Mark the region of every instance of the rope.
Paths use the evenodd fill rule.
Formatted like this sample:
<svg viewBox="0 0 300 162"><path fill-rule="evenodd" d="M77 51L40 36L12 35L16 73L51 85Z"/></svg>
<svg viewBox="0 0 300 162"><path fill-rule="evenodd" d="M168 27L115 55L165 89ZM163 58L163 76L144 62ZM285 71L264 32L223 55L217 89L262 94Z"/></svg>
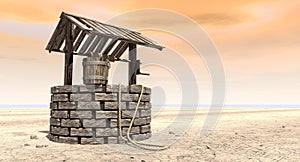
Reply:
<svg viewBox="0 0 300 162"><path fill-rule="evenodd" d="M128 129L127 134L127 139L122 135L121 122L121 86L119 83L119 89L118 93L119 97L118 98L118 114L120 137L124 140L131 143L136 146L143 149L147 150L156 151L163 150L168 148L168 146L164 146L155 144L145 143L137 141L132 140L130 137L130 132L134 122L142 97L144 91L144 87L145 86L141 85L141 92L139 97L138 102L136 106L134 114Z"/></svg>
<svg viewBox="0 0 300 162"><path fill-rule="evenodd" d="M118 90L118 120L119 128L120 136L124 141L128 141L127 140L124 136L123 138L122 132L121 125L121 108L122 110L121 103L121 86L119 83Z"/></svg>

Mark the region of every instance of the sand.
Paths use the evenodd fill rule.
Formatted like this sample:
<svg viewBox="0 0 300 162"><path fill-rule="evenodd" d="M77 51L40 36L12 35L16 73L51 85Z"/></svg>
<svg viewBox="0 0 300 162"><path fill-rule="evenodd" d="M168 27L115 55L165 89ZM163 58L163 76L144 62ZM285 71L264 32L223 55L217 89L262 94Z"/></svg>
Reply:
<svg viewBox="0 0 300 162"><path fill-rule="evenodd" d="M49 109L0 109L0 161L140 161L239 161L300 161L300 109L256 109L226 109L219 119L216 127L212 130L208 136L200 138L199 132L207 115L207 110L202 110L198 112L197 117L188 131L178 140L166 150L144 153L136 154L138 149L130 153L114 149L120 145L75 145L56 143L49 141L46 137L48 131ZM164 129L172 120L177 111L166 111L162 113L157 113L152 122L152 129L154 133ZM176 132L170 132L170 136L176 134ZM34 138L30 140L30 135Z"/></svg>

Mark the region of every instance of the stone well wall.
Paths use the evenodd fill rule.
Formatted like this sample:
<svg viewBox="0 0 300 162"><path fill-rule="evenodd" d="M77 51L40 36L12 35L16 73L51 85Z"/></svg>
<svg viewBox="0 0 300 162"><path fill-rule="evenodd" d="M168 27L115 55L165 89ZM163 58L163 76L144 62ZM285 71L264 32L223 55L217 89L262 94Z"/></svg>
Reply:
<svg viewBox="0 0 300 162"><path fill-rule="evenodd" d="M118 98L121 97L121 117L122 133L125 137L135 110L141 90L141 85L122 86L122 92L121 96L118 96L118 85L95 86L93 85L66 85L64 86L57 86L51 87L51 94L52 92L50 107L50 132L48 136L51 141L74 144L105 144L109 143L116 144L125 142L119 137L118 118ZM151 95L151 89L144 86L144 91L136 118L130 134L133 140L143 140L151 137L151 128L150 124L151 120L151 105L150 101Z"/></svg>

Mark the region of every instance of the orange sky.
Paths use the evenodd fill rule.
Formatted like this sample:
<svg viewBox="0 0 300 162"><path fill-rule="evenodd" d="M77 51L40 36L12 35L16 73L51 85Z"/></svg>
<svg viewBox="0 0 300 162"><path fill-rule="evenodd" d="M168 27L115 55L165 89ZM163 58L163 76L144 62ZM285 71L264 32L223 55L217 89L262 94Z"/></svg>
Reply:
<svg viewBox="0 0 300 162"><path fill-rule="evenodd" d="M57 0L51 1L32 0L24 1L18 1L0 0L0 75L1 83L0 104L49 104L49 87L53 85L62 84L63 55L59 54L49 55L44 49L57 23L59 15L63 11L96 19L103 22L117 15L133 10L147 8L158 8L172 10L191 18L207 31L219 50L225 68L227 83L227 102L232 104L239 103L249 104L253 103L264 104L297 104L300 93L300 67L299 61L300 43L300 0L294 0L285 1L281 0L238 0L184 1L180 2L156 0L142 3L136 0L124 1L103 2L94 0L86 1L61 1ZM146 35L171 49L179 51L181 56L190 63L192 68L200 74L198 79L200 91L205 92L200 95L204 98L203 102L208 103L210 91L210 83L209 76L203 63L189 54L194 52L184 42L164 33L145 31ZM166 73L161 73L161 75L155 74L157 78L162 77ZM159 74L159 69L151 69ZM154 84L156 78L151 78Z"/></svg>

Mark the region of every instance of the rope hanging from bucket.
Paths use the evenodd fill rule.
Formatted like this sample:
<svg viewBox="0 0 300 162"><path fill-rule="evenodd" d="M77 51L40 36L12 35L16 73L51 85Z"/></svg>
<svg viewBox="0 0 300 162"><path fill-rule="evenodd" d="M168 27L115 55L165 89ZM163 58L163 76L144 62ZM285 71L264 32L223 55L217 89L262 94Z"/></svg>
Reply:
<svg viewBox="0 0 300 162"><path fill-rule="evenodd" d="M169 146L158 145L156 144L145 143L137 141L132 140L130 136L130 132L134 122L142 97L144 91L144 87L145 86L141 85L141 92L139 97L138 102L136 106L135 111L128 129L127 134L127 138L123 137L122 133L121 116L121 84L119 84L118 89L118 96L119 94L118 101L118 121L120 136L122 139L133 144L134 145L138 147L146 150L157 151L167 149Z"/></svg>

